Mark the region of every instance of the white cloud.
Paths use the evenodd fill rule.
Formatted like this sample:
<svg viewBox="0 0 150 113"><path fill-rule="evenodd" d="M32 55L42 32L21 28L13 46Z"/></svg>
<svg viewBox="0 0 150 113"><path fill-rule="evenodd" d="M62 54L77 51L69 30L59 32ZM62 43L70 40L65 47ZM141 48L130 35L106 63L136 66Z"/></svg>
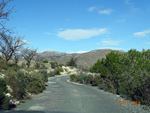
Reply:
<svg viewBox="0 0 150 113"><path fill-rule="evenodd" d="M106 49L119 50L126 50L122 48L118 48L108 47L101 47L97 49Z"/></svg>
<svg viewBox="0 0 150 113"><path fill-rule="evenodd" d="M105 10L100 10L99 13L100 14L110 15L114 10L110 9L103 9Z"/></svg>
<svg viewBox="0 0 150 113"><path fill-rule="evenodd" d="M76 53L80 54L88 52L89 51L78 51L76 52L70 51L66 53L70 54L75 53Z"/></svg>
<svg viewBox="0 0 150 113"><path fill-rule="evenodd" d="M138 32L133 33L133 36L138 37L144 37L148 34L150 34L150 30L144 30L146 31Z"/></svg>
<svg viewBox="0 0 150 113"><path fill-rule="evenodd" d="M77 51L79 52L75 52L78 53L85 53L89 51Z"/></svg>
<svg viewBox="0 0 150 113"><path fill-rule="evenodd" d="M118 40L118 41L107 40L103 40L99 43L95 43L98 45L109 46L114 46L118 45L123 41Z"/></svg>
<svg viewBox="0 0 150 113"><path fill-rule="evenodd" d="M59 31L57 35L57 36L62 38L66 40L72 40L87 39L95 36L99 36L103 34L107 33L107 29L103 28L104 29L67 29L63 31Z"/></svg>
<svg viewBox="0 0 150 113"><path fill-rule="evenodd" d="M89 10L87 11L91 12L95 10L97 8L93 6L87 9Z"/></svg>
<svg viewBox="0 0 150 113"><path fill-rule="evenodd" d="M133 0L124 0L125 4L132 10L137 10L139 8L136 8L132 1Z"/></svg>
<svg viewBox="0 0 150 113"><path fill-rule="evenodd" d="M22 40L23 43L31 45L32 43L26 40Z"/></svg>
<svg viewBox="0 0 150 113"><path fill-rule="evenodd" d="M125 19L119 19L115 21L120 23L121 22L125 22L127 20Z"/></svg>
<svg viewBox="0 0 150 113"><path fill-rule="evenodd" d="M102 7L97 7L93 6L87 9L89 10L87 11L92 12L96 12L100 14L109 15L115 10L109 9L111 8L100 10L101 9L104 7L100 6Z"/></svg>

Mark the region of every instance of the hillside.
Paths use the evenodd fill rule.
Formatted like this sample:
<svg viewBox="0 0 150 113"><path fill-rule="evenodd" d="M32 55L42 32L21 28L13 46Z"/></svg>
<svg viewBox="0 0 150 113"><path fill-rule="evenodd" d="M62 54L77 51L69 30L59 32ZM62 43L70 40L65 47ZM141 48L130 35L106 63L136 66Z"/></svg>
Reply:
<svg viewBox="0 0 150 113"><path fill-rule="evenodd" d="M53 51L45 51L41 53L38 54L45 59L57 62L61 64L65 64L69 61L71 57L73 57L77 58L77 65L81 67L86 68L86 69L90 67L99 59L105 58L106 54L110 53L113 50L109 49L100 49L102 50L98 49L100 50L95 50L88 52L80 54L74 53L70 54L64 53ZM124 52L125 51L121 51L117 50L120 52Z"/></svg>

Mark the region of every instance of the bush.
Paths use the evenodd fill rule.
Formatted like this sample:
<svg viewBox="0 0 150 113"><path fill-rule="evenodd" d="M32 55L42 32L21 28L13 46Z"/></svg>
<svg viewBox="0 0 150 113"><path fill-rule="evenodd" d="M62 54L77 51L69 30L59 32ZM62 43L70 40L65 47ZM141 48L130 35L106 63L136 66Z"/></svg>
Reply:
<svg viewBox="0 0 150 113"><path fill-rule="evenodd" d="M78 75L72 74L74 75L70 75L70 81L79 82L79 83L88 84L92 84L93 82L93 76L91 75L86 75L80 74L82 75Z"/></svg>
<svg viewBox="0 0 150 113"><path fill-rule="evenodd" d="M57 62L50 62L52 70L53 69L54 69L58 67L59 66Z"/></svg>
<svg viewBox="0 0 150 113"><path fill-rule="evenodd" d="M11 85L11 87L13 91L12 96L13 94L13 97L19 100L21 99L25 99L23 98L27 95L26 94L25 90L27 85L27 81L28 79L27 78L23 73L19 72L15 74L13 73L8 75L6 81L7 79L7 83L10 87Z"/></svg>
<svg viewBox="0 0 150 113"><path fill-rule="evenodd" d="M24 99L26 96L27 92L34 93L36 94L42 92L45 88L45 84L48 80L48 75L46 71L45 70L41 70L37 73L27 74L25 75L21 72L14 73L10 73L7 75L7 79L6 79L9 86L11 86L11 87L13 91L12 93L13 97L19 100Z"/></svg>
<svg viewBox="0 0 150 113"><path fill-rule="evenodd" d="M54 72L50 72L49 74L48 72L48 77L54 77L55 76Z"/></svg>
<svg viewBox="0 0 150 113"><path fill-rule="evenodd" d="M150 80L150 50L144 50L141 52L132 49L125 53L119 53L115 51L111 51L110 53L106 55L106 59L102 58L104 59L99 60L89 69L91 72L98 73L101 75L100 78L95 78L91 79L92 81L91 85L96 85L100 82L99 88L102 88L105 87L104 90L121 95L122 97L133 100L134 101L140 101L142 105L143 104L146 105L150 105ZM101 82L103 83L101 85L100 81ZM100 79L101 77L102 79L102 80Z"/></svg>
<svg viewBox="0 0 150 113"><path fill-rule="evenodd" d="M97 75L93 77L92 86L97 86L104 81L102 79L100 76L100 75Z"/></svg>
<svg viewBox="0 0 150 113"><path fill-rule="evenodd" d="M54 75L59 75L61 74L59 73L64 71L62 67L57 67L54 71Z"/></svg>
<svg viewBox="0 0 150 113"><path fill-rule="evenodd" d="M45 83L41 74L39 73L35 73L31 75L30 76L28 81L27 90L30 94L31 93L37 94L41 92L45 89Z"/></svg>
<svg viewBox="0 0 150 113"><path fill-rule="evenodd" d="M9 98L6 96L5 95L7 92L7 88L6 81L5 80L0 78L0 110L4 110L2 109L7 110L9 107Z"/></svg>
<svg viewBox="0 0 150 113"><path fill-rule="evenodd" d="M48 75L47 71L43 69L44 70L40 70L41 75L44 82L47 82L48 80Z"/></svg>
<svg viewBox="0 0 150 113"><path fill-rule="evenodd" d="M77 76L73 74L71 75L70 76L70 81L75 81L76 77Z"/></svg>
<svg viewBox="0 0 150 113"><path fill-rule="evenodd" d="M98 88L104 90L105 88L105 84L100 84L99 83Z"/></svg>
<svg viewBox="0 0 150 113"><path fill-rule="evenodd" d="M67 66L77 67L77 63L76 65L77 59L72 57L70 60L70 61L67 62Z"/></svg>
<svg viewBox="0 0 150 113"><path fill-rule="evenodd" d="M117 90L114 86L113 82L107 79L105 81L105 91L106 91L116 94L117 92Z"/></svg>
<svg viewBox="0 0 150 113"><path fill-rule="evenodd" d="M43 63L48 63L48 60L44 60Z"/></svg>
<svg viewBox="0 0 150 113"><path fill-rule="evenodd" d="M64 72L64 71L62 67L59 67L56 69L60 72Z"/></svg>

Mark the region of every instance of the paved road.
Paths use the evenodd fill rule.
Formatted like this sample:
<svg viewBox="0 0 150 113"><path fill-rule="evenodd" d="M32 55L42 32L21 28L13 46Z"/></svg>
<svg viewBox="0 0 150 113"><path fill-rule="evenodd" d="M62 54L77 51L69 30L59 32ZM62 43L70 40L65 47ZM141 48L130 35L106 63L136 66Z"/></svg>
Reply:
<svg viewBox="0 0 150 113"><path fill-rule="evenodd" d="M116 95L99 90L98 88L89 86L76 84L68 82L69 78L69 76L63 76L59 77L53 77L49 79L48 85L45 91L32 99L24 103L17 107L17 110L23 110L17 112L23 113L27 113L26 109L30 113L70 113L74 112L81 113L150 113L147 111L143 111L139 105L131 105L130 101L128 106L124 104L124 101L122 105L118 105L118 101L121 101L121 98L116 96Z"/></svg>

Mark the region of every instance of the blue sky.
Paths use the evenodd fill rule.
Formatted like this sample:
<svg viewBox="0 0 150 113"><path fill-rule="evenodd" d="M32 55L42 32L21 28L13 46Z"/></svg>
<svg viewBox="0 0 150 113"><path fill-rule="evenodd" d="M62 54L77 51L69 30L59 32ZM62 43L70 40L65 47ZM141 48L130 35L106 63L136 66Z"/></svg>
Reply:
<svg viewBox="0 0 150 113"><path fill-rule="evenodd" d="M140 51L144 48L147 49L150 47L150 10L149 3L150 5L150 0L15 0L10 4L15 6L14 11L11 15L11 19L7 24L10 28L14 27L14 31L20 35L24 36L24 40L28 41L33 48L38 48L38 51L41 52L47 50L57 51L64 52L76 52L80 53L82 52L89 51L97 49L106 49L104 48L117 49L127 51L130 49L136 49Z"/></svg>

